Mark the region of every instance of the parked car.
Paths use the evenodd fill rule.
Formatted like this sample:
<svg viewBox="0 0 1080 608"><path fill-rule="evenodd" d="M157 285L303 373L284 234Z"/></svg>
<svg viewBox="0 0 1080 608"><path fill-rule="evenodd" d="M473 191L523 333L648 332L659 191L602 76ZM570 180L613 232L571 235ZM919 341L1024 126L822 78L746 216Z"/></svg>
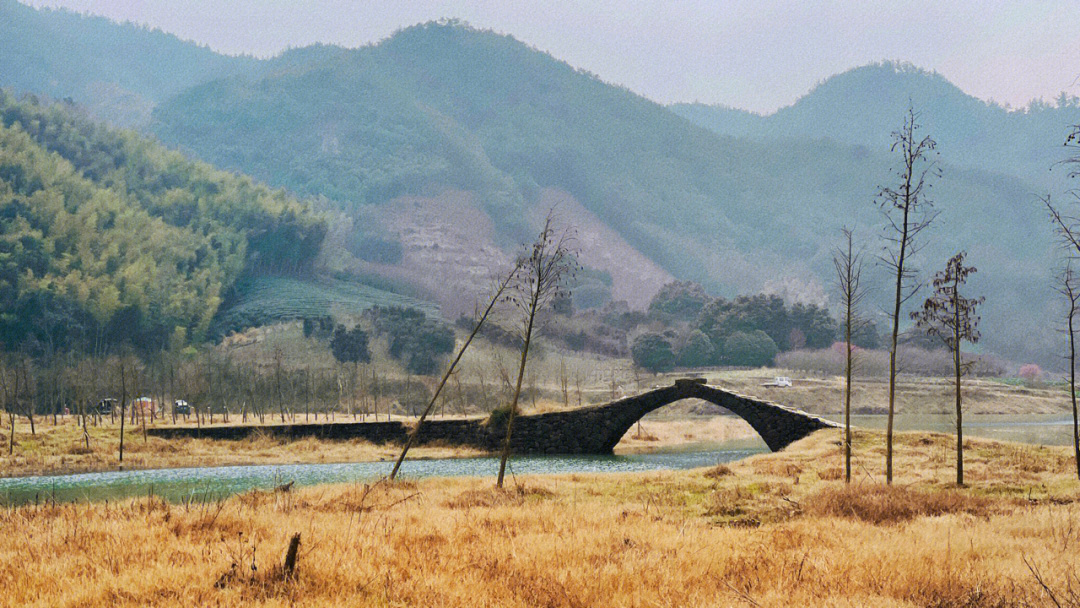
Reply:
<svg viewBox="0 0 1080 608"><path fill-rule="evenodd" d="M108 398L100 400L100 401L96 408L97 414L102 416L111 415L115 408L117 402L116 399Z"/></svg>
<svg viewBox="0 0 1080 608"><path fill-rule="evenodd" d="M186 416L190 415L191 411L189 404L184 400L175 400L173 406L173 412L174 416Z"/></svg>

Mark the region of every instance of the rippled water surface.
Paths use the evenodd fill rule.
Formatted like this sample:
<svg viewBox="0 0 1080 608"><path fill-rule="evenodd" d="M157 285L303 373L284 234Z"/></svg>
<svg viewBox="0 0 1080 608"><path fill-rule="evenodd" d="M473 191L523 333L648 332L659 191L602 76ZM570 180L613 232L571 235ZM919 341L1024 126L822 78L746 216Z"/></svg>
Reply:
<svg viewBox="0 0 1080 608"><path fill-rule="evenodd" d="M0 504L21 504L48 501L98 501L150 495L161 496L173 501L214 499L256 488L266 489L291 481L299 485L309 485L374 480L389 473L392 462L363 462L359 463L262 465L142 470L17 478L0 478ZM766 450L755 443L747 446L694 446L699 449L616 456L520 456L512 459L510 468L514 475L540 474L634 472L695 468L734 461ZM480 458L438 459L407 461L403 466L400 476L411 478L467 476L495 476L499 462L493 457Z"/></svg>

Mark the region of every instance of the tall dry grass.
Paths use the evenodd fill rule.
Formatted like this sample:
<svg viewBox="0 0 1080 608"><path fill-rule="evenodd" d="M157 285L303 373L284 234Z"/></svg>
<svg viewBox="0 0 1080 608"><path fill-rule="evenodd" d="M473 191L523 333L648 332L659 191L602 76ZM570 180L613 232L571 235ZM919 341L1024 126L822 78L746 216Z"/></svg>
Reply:
<svg viewBox="0 0 1080 608"><path fill-rule="evenodd" d="M1080 487L1053 457L1057 450L1026 452L995 465L996 479L975 480L971 488L943 494L937 469L948 470L948 461L937 462L938 438L904 434L898 445L898 489L880 490L869 474L850 491L827 479L840 462L836 432L824 431L780 453L756 457L718 469L633 475L526 477L521 488L495 492L490 479L431 480L390 485L346 485L277 492L253 492L218 503L177 505L150 498L111 504L46 505L0 510L0 606L551 606L890 606L981 607L1038 606L1069 605L1080 559ZM297 570L289 581L280 568L290 537L302 534ZM874 469L880 437L860 434L861 469ZM974 442L973 459L1006 455L999 443ZM1039 458L1045 461L1033 480L1023 469ZM895 500L907 505L900 515L882 509Z"/></svg>

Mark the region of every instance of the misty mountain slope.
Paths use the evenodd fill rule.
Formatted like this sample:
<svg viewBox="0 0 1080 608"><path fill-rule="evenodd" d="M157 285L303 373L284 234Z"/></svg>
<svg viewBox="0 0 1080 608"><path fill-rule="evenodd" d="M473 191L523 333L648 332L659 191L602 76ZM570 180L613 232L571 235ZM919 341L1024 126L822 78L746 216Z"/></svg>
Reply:
<svg viewBox="0 0 1080 608"><path fill-rule="evenodd" d="M975 284L992 295L984 314L986 346L1020 356L1056 339L1044 319L1053 310L1045 272L1052 259L1043 215L1034 202L1046 154L1059 153L1060 133L1072 106L1008 113L968 97L941 78L915 70L875 65L823 84L796 105L768 117L706 107L665 108L539 52L511 38L454 24L430 24L409 28L376 45L352 50L323 45L292 50L267 61L223 57L166 35L66 13L34 10L2 0L3 11L20 19L16 36L0 38L4 58L22 54L0 70L0 85L82 100L100 115L102 108L75 95L94 82L123 96L136 94L142 111L157 107L147 130L189 154L300 194L320 197L339 214L321 257L332 268L372 272L423 287L432 262L453 273L455 256L471 250L508 253L531 232L530 223L552 201L562 201L590 235L609 235L626 254L605 255L594 237L586 264L611 275L611 294L643 293L664 276L698 280L725 296L797 284L808 298L832 292L831 252L840 224L854 225L875 254L881 219L872 199L893 165L889 135L898 125L912 85L922 83L926 129L940 140L945 173L934 192L942 213L920 261L927 274L961 247L981 269ZM103 38L146 52L59 54L64 44L104 47ZM468 257L459 275L444 275L444 284L483 274L494 254ZM650 281L627 285L640 258ZM44 67L40 79L24 71L33 62ZM418 207L427 219L423 225L408 224ZM52 31L61 32L72 41L52 44Z"/></svg>
<svg viewBox="0 0 1080 608"><path fill-rule="evenodd" d="M0 85L16 92L31 92L57 98L69 98L88 107L97 117L126 126L138 126L146 123L156 103L195 84L256 68L259 62L253 58L228 57L162 32L130 24L118 24L102 17L90 17L63 10L35 9L13 0L0 0Z"/></svg>
<svg viewBox="0 0 1080 608"><path fill-rule="evenodd" d="M866 239L876 238L881 219L872 199L893 165L887 138L899 123L890 119L872 144L857 146L821 138L751 140L716 135L627 90L613 86L508 37L452 24L428 24L407 29L376 46L317 57L312 63L194 87L158 107L153 128L160 137L210 161L307 194L322 194L360 212L406 196L438 197L444 189L471 192L509 242L519 236L524 210L540 204L543 191L565 192L642 254L676 277L694 279L728 295L792 281L807 284L821 294L831 290L831 253L841 224L855 225ZM1031 186L1010 175L959 168L947 163L935 195L942 213L924 257L928 274L957 249L966 247L983 270L977 283L999 294L986 307L987 344L1017 352L1018 343L1041 334L1027 317L1017 322L1021 293L1049 295L1040 274L1048 258L1049 238Z"/></svg>
<svg viewBox="0 0 1080 608"><path fill-rule="evenodd" d="M1061 144L1069 125L1080 123L1080 103L1075 97L1063 96L1051 103L1035 103L1023 110L1011 111L968 95L940 75L904 64L884 63L856 68L829 78L792 104L766 117L724 107L699 104L678 104L671 106L672 111L701 126L720 134L763 139L828 138L845 143L883 150L891 144L890 134L897 128L910 101L920 114L921 123L937 141L943 160L952 164L1017 175L1044 189L1053 178L1049 168L1061 159Z"/></svg>

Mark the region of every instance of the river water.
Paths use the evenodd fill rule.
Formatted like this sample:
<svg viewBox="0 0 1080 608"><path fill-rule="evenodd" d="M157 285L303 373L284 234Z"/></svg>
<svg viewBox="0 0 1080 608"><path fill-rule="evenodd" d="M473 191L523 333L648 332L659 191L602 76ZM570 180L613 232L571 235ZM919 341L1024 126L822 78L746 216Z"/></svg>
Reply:
<svg viewBox="0 0 1080 608"><path fill-rule="evenodd" d="M50 501L99 501L153 495L174 501L213 500L253 489L267 489L291 481L303 485L372 481L389 474L392 462L361 462L330 464L289 464L140 470L0 479L0 506ZM516 475L545 474L641 472L697 468L738 460L767 450L763 442L756 439L693 444L651 453L609 456L517 456L511 460L511 472ZM1069 415L967 415L965 419L965 436L1048 445L1072 445L1072 421ZM498 463L493 457L406 461L401 476L408 478L470 476L486 477L496 475ZM898 431L918 430L954 433L954 418L949 415L897 415L895 423ZM883 415L858 415L851 418L855 427L883 429L887 418Z"/></svg>
<svg viewBox="0 0 1080 608"><path fill-rule="evenodd" d="M152 495L173 501L212 500L253 489L268 489L291 481L298 485L308 485L370 481L388 475L393 463L383 462L261 465L140 470L14 478L0 478L0 505L15 505L55 500L59 502L112 500ZM510 470L514 475L588 473L639 472L696 468L734 461L767 450L760 442L738 442L729 444L697 444L683 449L644 454L608 456L515 456L510 463ZM399 476L405 478L474 476L495 476L499 462L495 457L437 459L406 461Z"/></svg>

